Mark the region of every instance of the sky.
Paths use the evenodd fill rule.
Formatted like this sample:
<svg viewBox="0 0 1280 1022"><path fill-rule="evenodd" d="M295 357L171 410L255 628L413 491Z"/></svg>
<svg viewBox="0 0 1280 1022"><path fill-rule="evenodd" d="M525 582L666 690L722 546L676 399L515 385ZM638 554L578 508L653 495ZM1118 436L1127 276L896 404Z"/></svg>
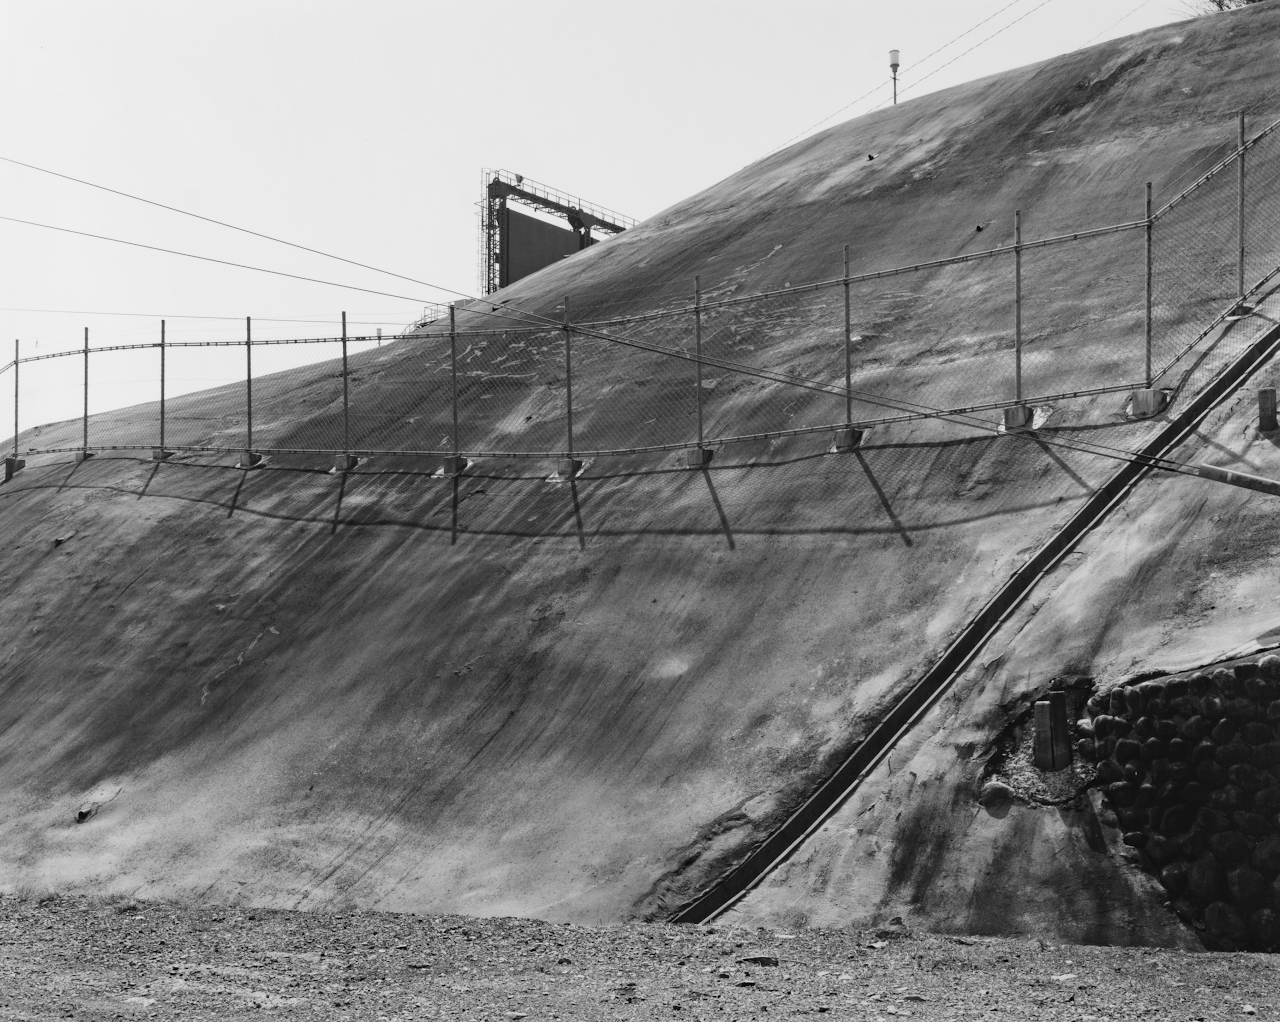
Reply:
<svg viewBox="0 0 1280 1022"><path fill-rule="evenodd" d="M889 99L888 49L900 49L902 100L1189 16L1189 0L946 0L738 2L654 0L631 4L563 0L460 2L269 0L171 3L1 0L0 157L65 174L438 285L433 287L367 271L0 161L0 215L385 292L381 295L295 280L0 220L0 364L20 338L23 355L79 346L87 327L93 346L154 341L163 315L169 340L235 339L252 315L254 337L334 336L345 309L352 333L399 332L430 303L476 294L481 169L502 167L642 220L809 132L869 111ZM137 396L123 383L94 394L94 411ZM30 414L61 415L56 402Z"/></svg>

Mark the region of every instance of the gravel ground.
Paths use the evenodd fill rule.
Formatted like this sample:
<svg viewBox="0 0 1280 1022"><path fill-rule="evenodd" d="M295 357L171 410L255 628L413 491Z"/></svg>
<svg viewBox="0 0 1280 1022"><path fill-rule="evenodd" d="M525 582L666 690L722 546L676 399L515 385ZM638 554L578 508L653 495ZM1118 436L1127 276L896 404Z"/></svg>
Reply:
<svg viewBox="0 0 1280 1022"><path fill-rule="evenodd" d="M837 1019L886 1020L897 1018L1206 1019L1280 1016L1280 973L1276 956L1048 945L1038 941L912 934L899 926L871 933L828 930L777 931L643 924L591 927L526 920L364 913L330 914L201 907L133 900L5 896L0 899L0 1019L243 1018L270 1012L286 1017L349 1019L715 1019L774 1018L821 1013Z"/></svg>

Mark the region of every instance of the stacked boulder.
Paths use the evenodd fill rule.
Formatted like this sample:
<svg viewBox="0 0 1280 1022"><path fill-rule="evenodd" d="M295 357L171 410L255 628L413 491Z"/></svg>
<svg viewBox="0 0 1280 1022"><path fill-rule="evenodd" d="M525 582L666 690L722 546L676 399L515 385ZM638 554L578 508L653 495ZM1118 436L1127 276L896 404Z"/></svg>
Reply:
<svg viewBox="0 0 1280 1022"><path fill-rule="evenodd" d="M1136 849L1135 858L1166 887L1179 914L1229 945L1257 950L1280 949L1280 656L1267 656L1258 662L1126 686L1089 698L1086 718L1077 722L1077 752L1096 763L1097 780L1121 824L1125 843Z"/></svg>

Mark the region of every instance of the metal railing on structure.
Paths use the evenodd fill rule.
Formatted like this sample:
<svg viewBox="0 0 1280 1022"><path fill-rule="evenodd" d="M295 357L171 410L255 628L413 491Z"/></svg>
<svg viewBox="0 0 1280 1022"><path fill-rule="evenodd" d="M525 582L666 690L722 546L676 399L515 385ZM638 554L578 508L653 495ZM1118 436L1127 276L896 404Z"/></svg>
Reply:
<svg viewBox="0 0 1280 1022"><path fill-rule="evenodd" d="M846 248L841 273L828 279L758 294L733 295L689 281L688 298L637 313L632 295L620 315L609 296L567 297L554 321L475 301L460 310L430 307L408 332L384 344L372 336L256 341L249 320L243 340L166 341L144 344L90 347L55 354L21 355L0 370L0 413L14 423L13 454L124 449L527 458L603 457L727 444L1051 404L1087 396L1138 390L1194 391L1207 380L1212 358L1247 342L1230 327L1278 284L1280 257L1280 120L1247 139L1241 114L1237 143L1215 166L1156 210L1147 184L1145 215L1132 221L1025 241L1018 212L1010 241L982 251L883 270L852 273ZM51 392L82 398L75 413L52 425L23 427L24 408ZM91 416L90 396L106 386L148 400ZM155 350L154 368L138 370L139 351ZM193 380L221 384L195 390Z"/></svg>

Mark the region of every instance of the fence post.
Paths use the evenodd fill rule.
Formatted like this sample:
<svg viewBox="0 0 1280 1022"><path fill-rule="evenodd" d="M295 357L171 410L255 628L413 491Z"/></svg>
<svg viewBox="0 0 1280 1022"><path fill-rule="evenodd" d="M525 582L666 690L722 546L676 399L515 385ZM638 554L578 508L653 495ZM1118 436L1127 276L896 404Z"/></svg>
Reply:
<svg viewBox="0 0 1280 1022"><path fill-rule="evenodd" d="M700 275L694 275L694 292L695 374L697 420L697 440L695 448L685 451L685 464L689 467L704 468L712 459L713 452L704 448L704 426L702 368L702 329Z"/></svg>
<svg viewBox="0 0 1280 1022"><path fill-rule="evenodd" d="M1244 144L1245 146L1245 113L1242 109L1238 114L1238 286L1238 296L1243 300L1245 293L1245 254L1246 244L1245 199L1246 176Z"/></svg>
<svg viewBox="0 0 1280 1022"><path fill-rule="evenodd" d="M1020 209L1015 211L1015 399L1020 406L1022 399L1022 274L1021 214Z"/></svg>
<svg viewBox="0 0 1280 1022"><path fill-rule="evenodd" d="M1152 385L1152 351L1153 329L1152 315L1153 303L1153 221L1152 182L1147 182L1145 189L1145 327L1145 388L1150 389Z"/></svg>
<svg viewBox="0 0 1280 1022"><path fill-rule="evenodd" d="M166 351L166 321L162 319L160 325L160 390L159 413L159 446L152 449L152 461L161 461L170 457L172 453L166 449Z"/></svg>
<svg viewBox="0 0 1280 1022"><path fill-rule="evenodd" d="M1015 210L1014 223L1015 287L1014 325L1015 329L1015 395L1015 406L1005 408L1003 412L1003 422L1006 430L1028 428L1031 418L1031 412L1022 402L1022 243L1021 210Z"/></svg>
<svg viewBox="0 0 1280 1022"><path fill-rule="evenodd" d="M165 447L166 417L166 327L165 320L161 319L160 357L160 448L163 453Z"/></svg>
<svg viewBox="0 0 1280 1022"><path fill-rule="evenodd" d="M84 363L83 382L82 448L76 458L77 462L83 462L92 456L89 451L89 428L88 424L89 388L89 329L85 327L84 334L83 359Z"/></svg>
<svg viewBox="0 0 1280 1022"><path fill-rule="evenodd" d="M694 282L695 352L697 415L697 447L700 451L703 446L704 431L703 414L702 375L701 310L700 275L695 275Z"/></svg>
<svg viewBox="0 0 1280 1022"><path fill-rule="evenodd" d="M852 421L851 357L851 303L849 273L849 247L846 243L843 248L844 329L844 345L846 408L845 426L851 425Z"/></svg>
<svg viewBox="0 0 1280 1022"><path fill-rule="evenodd" d="M457 371L457 338L455 306L451 304L449 308L452 427L451 435L452 447L452 455L444 457L441 472L447 476L456 476L462 474L467 466L467 460L459 455L459 417Z"/></svg>
<svg viewBox="0 0 1280 1022"><path fill-rule="evenodd" d="M25 467L25 461L18 457L18 405L19 341L15 339L13 368L14 372L14 429L13 454L4 459L4 474L3 481L7 483L21 468Z"/></svg>
<svg viewBox="0 0 1280 1022"><path fill-rule="evenodd" d="M252 353L251 330L251 317L246 317L246 401L247 421L246 448L240 457L239 467L246 469L251 469L257 466L261 461L261 456L253 451L252 379Z"/></svg>
<svg viewBox="0 0 1280 1022"><path fill-rule="evenodd" d="M565 346L566 393L567 438L567 456L559 461L558 474L563 478L573 480L581 466L581 462L574 458L572 382L571 347L571 331L569 317L569 298L565 295L563 327Z"/></svg>
<svg viewBox="0 0 1280 1022"><path fill-rule="evenodd" d="M343 473L356 467L359 460L351 455L349 423L348 355L347 315L344 310L341 315L342 331L341 343L342 347L342 388L343 410L343 453L335 457L333 471Z"/></svg>
<svg viewBox="0 0 1280 1022"><path fill-rule="evenodd" d="M852 428L851 346L852 341L851 328L851 307L849 263L849 245L843 245L844 332L844 362L846 415L844 427L835 432L835 451L851 451L858 446L862 438L862 431Z"/></svg>

